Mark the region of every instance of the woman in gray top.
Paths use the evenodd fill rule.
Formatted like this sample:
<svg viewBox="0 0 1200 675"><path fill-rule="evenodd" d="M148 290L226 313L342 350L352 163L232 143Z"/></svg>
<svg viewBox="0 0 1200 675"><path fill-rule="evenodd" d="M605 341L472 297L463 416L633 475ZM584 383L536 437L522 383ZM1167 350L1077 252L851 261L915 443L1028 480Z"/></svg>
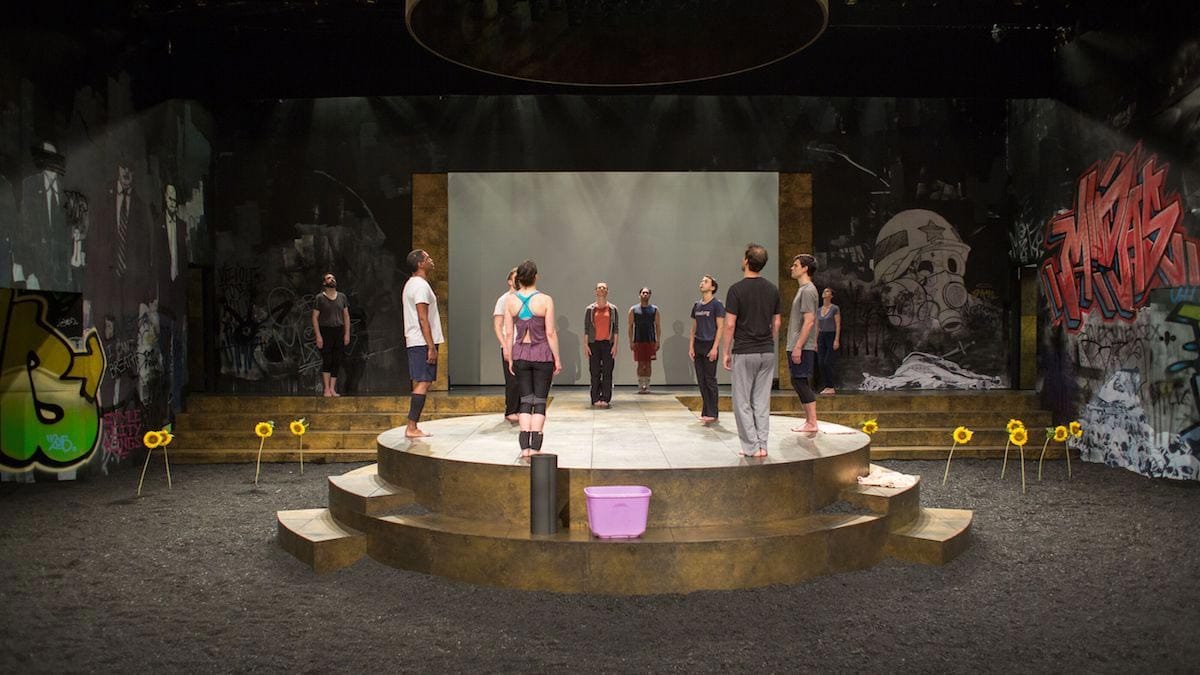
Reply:
<svg viewBox="0 0 1200 675"><path fill-rule="evenodd" d="M818 362L824 387L819 394L828 395L835 394L833 374L833 366L836 352L840 347L840 340L841 320L839 307L832 303L833 297L833 290L827 286L822 293L822 304L817 312L818 331Z"/></svg>

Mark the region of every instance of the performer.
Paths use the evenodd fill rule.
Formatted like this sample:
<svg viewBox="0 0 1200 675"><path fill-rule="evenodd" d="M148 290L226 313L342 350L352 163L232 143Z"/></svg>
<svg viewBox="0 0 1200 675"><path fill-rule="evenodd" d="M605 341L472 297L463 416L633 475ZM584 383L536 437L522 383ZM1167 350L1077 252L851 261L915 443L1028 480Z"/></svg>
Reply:
<svg viewBox="0 0 1200 675"><path fill-rule="evenodd" d="M818 432L816 410L816 396L811 387L809 379L813 373L817 347L816 314L819 302L817 292L812 280L812 274L816 272L817 265L814 257L808 254L801 254L794 257L790 269L791 277L799 282L799 287L792 303L787 336L787 346L789 354L789 372L793 385L805 412L805 423L791 430L797 432Z"/></svg>
<svg viewBox="0 0 1200 675"><path fill-rule="evenodd" d="M336 380L346 347L350 341L350 323L347 297L337 290L337 283L334 273L325 273L323 280L323 291L316 295L314 307L311 315L317 349L321 351L322 361L321 373L325 397L339 397L336 388Z"/></svg>
<svg viewBox="0 0 1200 675"><path fill-rule="evenodd" d="M759 274L769 260L765 247L754 243L747 245L742 262L743 279L732 285L727 293L726 306L723 365L726 370L732 370L732 388L734 415L741 444L740 456L767 457L770 393L776 363L774 343L780 326L780 300L778 288Z"/></svg>
<svg viewBox="0 0 1200 675"><path fill-rule="evenodd" d="M437 377L438 345L444 341L436 297L428 281L428 273L435 268L433 259L423 250L417 249L408 254L407 263L413 274L404 286L402 299L409 372L413 382L406 437L417 438L431 435L417 427L426 399L426 395L430 385Z"/></svg>
<svg viewBox="0 0 1200 675"><path fill-rule="evenodd" d="M538 274L536 264L529 259L517 266L516 289L507 302L504 322L506 331L515 336L514 342L505 343L505 359L509 364L510 372L516 376L521 394L519 413L521 457L528 457L542 450L547 401L553 376L563 370L559 353L553 298L536 289Z"/></svg>
<svg viewBox="0 0 1200 675"><path fill-rule="evenodd" d="M589 304L585 310L584 324L586 337L585 352L588 358L591 382L590 394L592 405L596 407L609 408L612 395L612 378L615 360L619 320L615 307L608 303L608 285L602 281L596 284L595 291L596 302Z"/></svg>
<svg viewBox="0 0 1200 675"><path fill-rule="evenodd" d="M834 386L834 369L835 353L840 347L841 316L839 307L832 303L834 293L831 287L826 287L822 294L822 305L818 312L818 363L821 369L823 388L819 394L826 395L832 395L836 393Z"/></svg>
<svg viewBox="0 0 1200 675"><path fill-rule="evenodd" d="M693 362L696 376L702 399L702 410L700 419L703 424L710 424L718 419L718 393L716 373L716 364L719 352L719 347L724 330L725 307L720 300L714 297L719 285L711 275L703 275L699 285L701 300L695 303L691 311L693 321L689 344L689 356Z"/></svg>
<svg viewBox="0 0 1200 675"><path fill-rule="evenodd" d="M504 359L504 344L512 342L511 333L506 333L503 319L507 302L514 289L514 281L517 269L513 268L508 274L506 282L508 290L499 297L495 305L493 317L493 328L500 347L501 362L505 384L505 419L514 424L518 422L519 394L516 379L510 371Z"/></svg>
<svg viewBox="0 0 1200 675"><path fill-rule="evenodd" d="M632 306L628 314L630 345L634 360L637 364L637 373L639 385L639 394L648 394L652 370L652 361L656 359L661 333L661 326L659 312L657 306L650 304L651 289L643 286L639 293L639 303Z"/></svg>

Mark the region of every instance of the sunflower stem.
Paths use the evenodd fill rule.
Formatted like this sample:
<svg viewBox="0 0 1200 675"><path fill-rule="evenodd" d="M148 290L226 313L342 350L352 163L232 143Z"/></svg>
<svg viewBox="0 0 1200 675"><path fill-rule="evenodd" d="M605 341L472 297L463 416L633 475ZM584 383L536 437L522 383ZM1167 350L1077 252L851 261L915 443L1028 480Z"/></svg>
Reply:
<svg viewBox="0 0 1200 675"><path fill-rule="evenodd" d="M260 437L260 447L258 453L256 464L255 485L258 485L261 462L261 458L263 447L265 443L265 437Z"/></svg>
<svg viewBox="0 0 1200 675"><path fill-rule="evenodd" d="M950 465L953 455L954 450L957 445L957 440L955 440L950 450L948 457L943 479L943 486L947 482Z"/></svg>
<svg viewBox="0 0 1200 675"><path fill-rule="evenodd" d="M1002 466L1001 480L1004 478L1007 464L1008 453L1011 441L1006 441L1006 445L1004 453L1004 460Z"/></svg>
<svg viewBox="0 0 1200 675"><path fill-rule="evenodd" d="M148 449L147 455L139 481L137 492L137 496L140 497L144 480L144 479L152 451L152 449Z"/></svg>
<svg viewBox="0 0 1200 675"><path fill-rule="evenodd" d="M1042 452L1039 459L1038 470L1038 475L1037 480L1041 482L1042 476L1042 469L1044 458L1050 439L1051 438L1047 437L1044 443Z"/></svg>

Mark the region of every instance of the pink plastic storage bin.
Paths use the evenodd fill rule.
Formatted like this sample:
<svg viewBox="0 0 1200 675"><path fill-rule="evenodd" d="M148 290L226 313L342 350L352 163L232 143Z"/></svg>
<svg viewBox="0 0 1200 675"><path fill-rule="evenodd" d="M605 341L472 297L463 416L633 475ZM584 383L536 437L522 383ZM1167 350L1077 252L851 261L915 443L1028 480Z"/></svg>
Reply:
<svg viewBox="0 0 1200 675"><path fill-rule="evenodd" d="M652 492L647 486L596 486L583 488L586 499L589 528L594 535L601 538L633 538L641 536L646 530L649 503Z"/></svg>

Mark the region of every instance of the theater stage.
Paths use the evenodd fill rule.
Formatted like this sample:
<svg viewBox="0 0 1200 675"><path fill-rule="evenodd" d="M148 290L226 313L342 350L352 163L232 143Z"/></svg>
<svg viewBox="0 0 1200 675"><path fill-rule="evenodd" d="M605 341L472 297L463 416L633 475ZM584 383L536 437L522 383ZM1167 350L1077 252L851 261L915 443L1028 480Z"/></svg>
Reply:
<svg viewBox="0 0 1200 675"><path fill-rule="evenodd" d="M870 437L854 429L826 422L817 434L793 433L797 418L772 416L767 459L742 458L731 413L722 415L720 423L706 427L673 396L628 394L617 398L610 409L591 409L585 391L570 391L555 395L550 407L543 450L557 455L558 534L533 536L529 531L529 467L519 456L515 428L497 414L428 421L421 426L434 435L414 442L404 438L402 427L378 434L378 463L329 479L329 508L278 512L279 544L320 572L336 569L367 555L386 564L475 583L552 591L634 594L741 588L796 582L819 575L868 567L887 556L933 564L947 563L966 547L972 512L920 507L919 483L906 489L859 486L856 478L869 472ZM653 490L646 534L635 540L600 540L589 534L583 487L634 484Z"/></svg>

